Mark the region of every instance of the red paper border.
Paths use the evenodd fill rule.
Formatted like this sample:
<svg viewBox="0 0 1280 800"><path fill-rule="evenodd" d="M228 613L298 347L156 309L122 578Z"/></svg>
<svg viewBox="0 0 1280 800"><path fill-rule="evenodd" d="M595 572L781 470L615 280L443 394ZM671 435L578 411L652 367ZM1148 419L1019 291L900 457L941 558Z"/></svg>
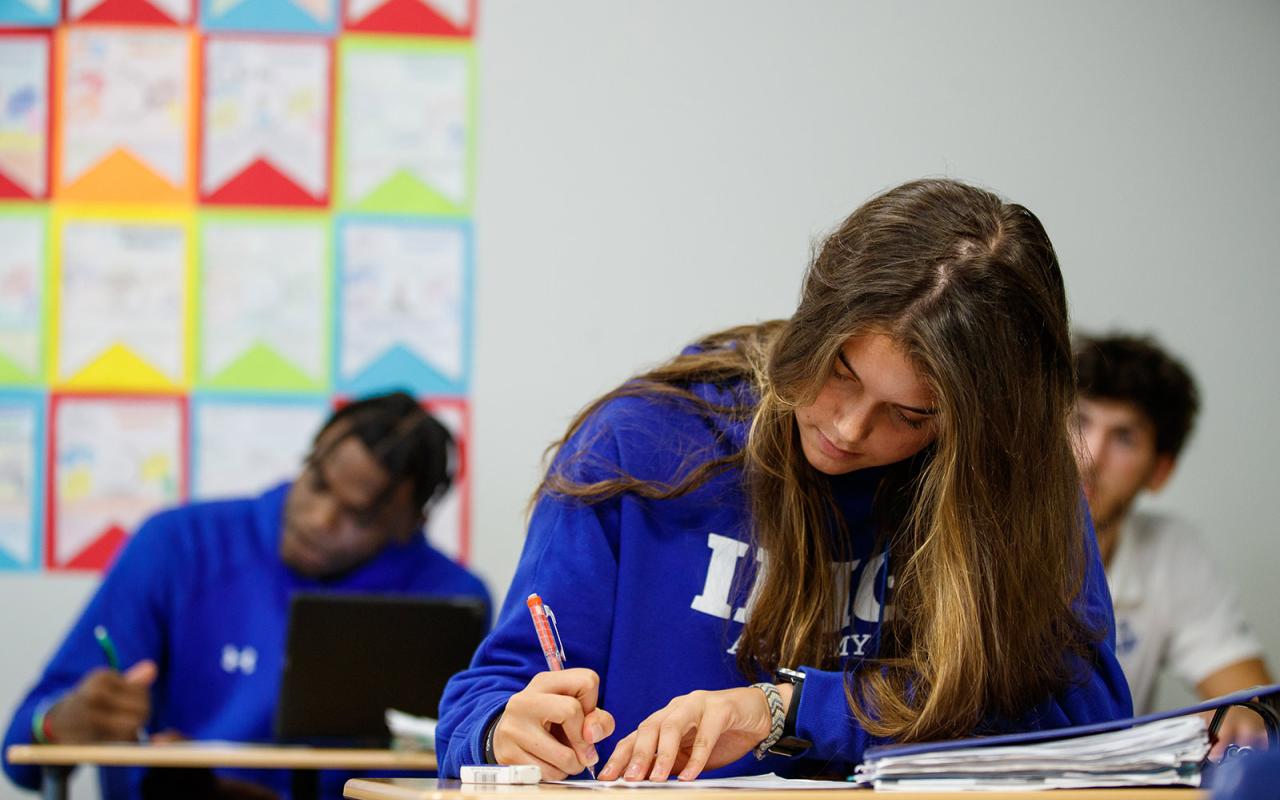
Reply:
<svg viewBox="0 0 1280 800"><path fill-rule="evenodd" d="M53 184L52 163L55 146L54 137L54 120L57 113L55 88L57 55L55 31L49 28L29 28L0 29L0 39L38 37L47 41L47 68L46 103L45 156L44 165L45 187L44 193L40 195L30 195L0 172L0 198L8 200L46 200L51 197Z"/></svg>
<svg viewBox="0 0 1280 800"><path fill-rule="evenodd" d="M244 206L260 206L280 208L327 208L331 202L334 175L337 86L336 73L336 37L303 37L280 34L207 33L200 36L200 50L198 64L201 80L198 105L195 122L198 129L196 149L196 191L200 203L213 207ZM237 197L217 198L219 194L246 173L243 171L207 195L204 188L204 155L206 135L205 119L206 115L208 42L215 39L259 43L295 43L302 42L323 44L328 52L328 107L325 150L325 182L323 196L314 199L301 187L296 186L298 193L309 198L306 203L268 198L250 202Z"/></svg>
<svg viewBox="0 0 1280 800"><path fill-rule="evenodd" d="M350 23L348 11L350 0L342 0L340 27L343 31L392 33L460 38L473 38L478 12L478 0L468 0L468 23L464 26L456 26L442 15L419 0L386 0L359 23ZM419 24L407 24L403 14L393 7L411 3L422 6L421 13L414 11L415 15L420 16ZM388 12L386 6L393 6Z"/></svg>
<svg viewBox="0 0 1280 800"><path fill-rule="evenodd" d="M430 396L419 400L427 410L434 412L442 408L453 408L460 412L462 421L461 435L455 443L457 448L458 467L454 480L454 489L460 493L459 500L460 504L459 511L460 539L458 549L458 561L464 565L470 564L471 548L471 497L470 450L472 439L472 421L470 405L466 398L450 396Z"/></svg>
<svg viewBox="0 0 1280 800"><path fill-rule="evenodd" d="M46 471L44 552L44 566L48 572L88 572L95 571L72 568L55 562L55 542L57 511L57 438L58 424L57 413L64 402L82 400L106 401L120 400L178 404L180 418L179 441L179 465L180 474L178 504L189 500L190 424L189 395L176 393L152 394L138 394L95 392L50 392L46 414Z"/></svg>
<svg viewBox="0 0 1280 800"><path fill-rule="evenodd" d="M133 11L134 16L115 16L110 7L127 2L132 4L135 0L107 0L79 17L71 17L70 0L61 0L61 16L57 27L66 28L70 24L97 23L168 27L194 28L198 24L196 0L187 0L188 13L186 21L175 20L146 0L136 0L137 4L147 6L147 16L140 15L138 10Z"/></svg>

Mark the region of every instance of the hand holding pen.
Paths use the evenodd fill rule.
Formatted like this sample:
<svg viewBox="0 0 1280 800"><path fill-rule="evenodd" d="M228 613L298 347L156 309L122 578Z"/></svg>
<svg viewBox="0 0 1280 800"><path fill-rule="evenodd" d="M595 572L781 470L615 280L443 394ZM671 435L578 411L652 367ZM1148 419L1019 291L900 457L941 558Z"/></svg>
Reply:
<svg viewBox="0 0 1280 800"><path fill-rule="evenodd" d="M549 670L536 674L525 688L511 697L494 731L493 752L499 764L534 764L540 767L544 780L558 780L588 770L600 760L594 745L614 732L614 720L606 710L597 707L599 678L594 671L582 668L565 669L564 650L555 629L554 616L536 594L529 597L528 604L541 647Z"/></svg>
<svg viewBox="0 0 1280 800"><path fill-rule="evenodd" d="M145 726L151 715L150 687L158 675L154 661L143 659L121 673L118 653L104 627L98 625L94 633L108 666L96 668L85 675L75 687L54 704L38 722L41 733L37 738L60 743L90 743L112 741L136 741L145 736Z"/></svg>

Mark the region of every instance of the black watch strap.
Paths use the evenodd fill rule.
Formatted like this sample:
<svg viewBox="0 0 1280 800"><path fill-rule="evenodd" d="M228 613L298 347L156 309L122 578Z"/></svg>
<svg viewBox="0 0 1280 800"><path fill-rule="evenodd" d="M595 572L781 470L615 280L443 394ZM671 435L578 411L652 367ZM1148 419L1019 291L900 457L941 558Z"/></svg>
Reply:
<svg viewBox="0 0 1280 800"><path fill-rule="evenodd" d="M494 737L497 725L505 711L505 706L489 723L486 727L483 740L483 756L485 764L497 764L496 757L494 750Z"/></svg>
<svg viewBox="0 0 1280 800"><path fill-rule="evenodd" d="M782 737L768 749L769 753L791 757L796 756L813 746L812 742L796 736L796 725L805 677L803 672L780 668L774 674L774 683L790 683L794 687L784 722Z"/></svg>

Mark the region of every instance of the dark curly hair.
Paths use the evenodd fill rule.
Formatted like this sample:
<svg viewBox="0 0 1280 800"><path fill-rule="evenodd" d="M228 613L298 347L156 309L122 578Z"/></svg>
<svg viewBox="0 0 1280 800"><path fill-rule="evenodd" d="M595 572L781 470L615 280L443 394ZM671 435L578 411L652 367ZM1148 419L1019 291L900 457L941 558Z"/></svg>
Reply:
<svg viewBox="0 0 1280 800"><path fill-rule="evenodd" d="M350 425L342 436L329 443L327 451L349 436L357 437L389 474L389 490L407 480L412 482L414 506L422 509L447 491L453 479L457 463L456 444L448 429L420 405L417 399L402 391L362 398L341 407L329 418L315 436L316 443L335 425L345 421Z"/></svg>
<svg viewBox="0 0 1280 800"><path fill-rule="evenodd" d="M1152 421L1156 432L1156 449L1159 454L1177 456L1191 433L1200 406L1199 393L1193 377L1183 363L1169 354L1151 337L1114 332L1103 336L1080 335L1074 339L1078 387L1080 396L1133 403Z"/></svg>

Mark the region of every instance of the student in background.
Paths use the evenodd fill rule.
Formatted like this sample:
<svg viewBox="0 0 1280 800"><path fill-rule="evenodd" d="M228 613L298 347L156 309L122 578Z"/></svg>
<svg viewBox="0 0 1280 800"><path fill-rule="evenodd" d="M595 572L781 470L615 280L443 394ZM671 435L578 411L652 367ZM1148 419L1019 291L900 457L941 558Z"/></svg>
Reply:
<svg viewBox="0 0 1280 800"><path fill-rule="evenodd" d="M1068 429L1075 388L1063 281L1051 243L1034 214L982 190L949 180L925 180L894 188L858 208L824 243L805 277L799 308L789 320L739 327L713 335L592 403L573 420L537 493L523 553L496 628L445 692L436 742L444 777L468 763L539 764L544 778L563 778L596 764L600 780L848 771L869 744L1062 726L1125 717L1132 708L1115 654L1111 602L1083 504ZM548 672L524 601L535 591L554 611L570 668Z"/></svg>
<svg viewBox="0 0 1280 800"><path fill-rule="evenodd" d="M1262 659L1262 649L1239 610L1231 584L1223 579L1190 525L1173 517L1132 509L1141 494L1160 491L1170 478L1193 426L1199 403L1197 390L1189 371L1151 339L1122 334L1080 338L1076 342L1079 395L1077 417L1080 433L1079 464L1114 604L1117 627L1117 650L1138 713L1152 712L1157 675L1169 668L1205 699L1273 681ZM1231 742L1250 743L1262 738L1261 720L1243 709L1231 711L1222 730L1221 747Z"/></svg>
<svg viewBox="0 0 1280 800"><path fill-rule="evenodd" d="M160 738L264 741L272 739L272 722L280 683L290 596L296 592L387 592L489 598L481 581L428 545L421 531L432 501L444 493L452 480L452 438L446 429L407 394L397 393L357 401L336 412L319 432L299 478L254 498L190 504L159 513L145 522L128 543L32 690L15 710L3 745L37 742L82 743L135 740L140 729ZM221 797L258 784L283 793L289 785L287 772L218 770L214 792ZM104 798L136 797L144 790L141 770L102 770ZM19 786L38 788L39 768L4 762L5 771ZM112 638L123 672L110 669L94 633L100 625Z"/></svg>

